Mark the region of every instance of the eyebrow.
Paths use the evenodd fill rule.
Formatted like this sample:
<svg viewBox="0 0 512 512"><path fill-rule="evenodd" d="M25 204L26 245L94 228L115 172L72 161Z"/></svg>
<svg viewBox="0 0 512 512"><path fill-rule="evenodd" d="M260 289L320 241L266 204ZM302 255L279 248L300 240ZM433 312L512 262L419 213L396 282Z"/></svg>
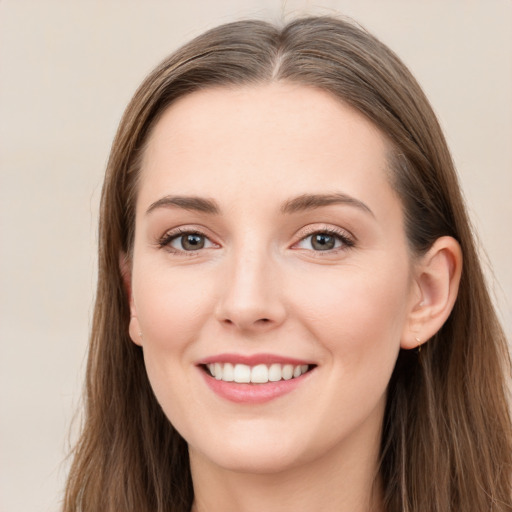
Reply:
<svg viewBox="0 0 512 512"><path fill-rule="evenodd" d="M346 194L340 193L332 193L330 194L304 194L284 202L280 209L283 214L290 214L302 211L310 210L334 204L342 204L356 207L374 216L373 212L366 204L359 200ZM176 207L182 209L204 213L216 215L220 214L220 209L217 203L212 199L203 198L195 196L175 196L167 195L152 203L147 210L146 214L150 213L156 209L161 208Z"/></svg>
<svg viewBox="0 0 512 512"><path fill-rule="evenodd" d="M203 213L214 214L216 215L220 213L220 209L215 201L211 199L204 198L193 196L172 196L168 195L159 199L150 205L146 212L147 215L158 208L167 207L175 207L187 210L195 211Z"/></svg>
<svg viewBox="0 0 512 512"><path fill-rule="evenodd" d="M334 193L330 194L304 194L289 200L284 203L281 208L281 212L287 214L314 209L335 204L341 204L353 206L360 209L374 217L374 214L370 208L363 202L351 196L341 193Z"/></svg>

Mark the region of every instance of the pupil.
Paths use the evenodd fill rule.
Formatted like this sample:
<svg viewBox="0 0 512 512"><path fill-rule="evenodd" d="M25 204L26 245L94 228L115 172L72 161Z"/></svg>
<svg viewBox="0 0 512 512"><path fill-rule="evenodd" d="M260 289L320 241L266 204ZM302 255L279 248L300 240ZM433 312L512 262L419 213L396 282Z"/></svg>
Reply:
<svg viewBox="0 0 512 512"><path fill-rule="evenodd" d="M204 239L202 236L194 234L190 234L182 237L182 245L185 250L195 250L203 248L204 244Z"/></svg>
<svg viewBox="0 0 512 512"><path fill-rule="evenodd" d="M316 234L312 240L312 245L314 249L319 250L329 250L333 248L335 244L335 240L333 236L326 234Z"/></svg>

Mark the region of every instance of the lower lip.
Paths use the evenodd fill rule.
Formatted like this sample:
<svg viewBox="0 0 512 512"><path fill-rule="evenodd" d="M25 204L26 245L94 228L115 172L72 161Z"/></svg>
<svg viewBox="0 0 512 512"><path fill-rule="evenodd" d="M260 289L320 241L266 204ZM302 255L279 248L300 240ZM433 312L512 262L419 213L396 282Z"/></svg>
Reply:
<svg viewBox="0 0 512 512"><path fill-rule="evenodd" d="M283 380L261 384L227 382L216 379L200 368L200 370L206 383L212 391L221 397L232 402L240 403L255 404L267 402L278 398L291 392L307 380L310 374L314 370L311 370L299 377L288 380Z"/></svg>

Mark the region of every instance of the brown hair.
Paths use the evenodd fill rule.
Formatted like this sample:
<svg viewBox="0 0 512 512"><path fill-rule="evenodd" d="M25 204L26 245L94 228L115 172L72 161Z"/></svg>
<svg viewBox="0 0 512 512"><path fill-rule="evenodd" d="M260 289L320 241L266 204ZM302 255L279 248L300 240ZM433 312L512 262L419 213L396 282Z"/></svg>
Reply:
<svg viewBox="0 0 512 512"><path fill-rule="evenodd" d="M439 124L423 92L403 63L383 43L352 23L329 17L312 17L295 20L281 29L263 21L243 21L220 26L198 37L165 60L143 82L125 112L113 144L102 193L99 246L99 276L86 379L86 409L82 435L76 447L65 497L64 511L92 512L135 511L140 512L189 511L194 498L186 444L164 415L153 394L146 375L141 350L128 336L129 310L119 265L120 253L130 254L134 233L134 213L140 160L148 134L166 108L178 98L202 88L267 83L279 79L324 89L364 114L386 135L391 144L392 183L402 199L410 248L419 255L427 250L439 236L450 235L459 241L465 261L457 302L446 324L425 346L420 355L413 351L401 351L389 386L382 438L380 475L383 483L386 512L512 511L512 426L507 401L507 388L511 367L506 341L488 295L451 157Z"/></svg>

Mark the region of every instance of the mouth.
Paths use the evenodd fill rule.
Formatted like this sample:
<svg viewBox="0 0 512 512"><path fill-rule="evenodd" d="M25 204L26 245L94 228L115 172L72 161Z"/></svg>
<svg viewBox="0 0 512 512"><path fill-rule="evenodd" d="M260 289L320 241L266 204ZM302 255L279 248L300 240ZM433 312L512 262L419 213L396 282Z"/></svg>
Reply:
<svg viewBox="0 0 512 512"><path fill-rule="evenodd" d="M245 355L224 353L213 356L197 361L196 365L203 377L206 385L216 394L223 399L240 404L258 404L271 401L292 392L296 389L304 387L317 366L310 361L271 354L263 354Z"/></svg>
<svg viewBox="0 0 512 512"><path fill-rule="evenodd" d="M279 363L248 365L239 363L235 364L228 362L214 362L200 365L206 373L217 380L225 382L231 382L241 384L266 384L270 382L288 381L298 378L312 370L316 366L311 364L283 364Z"/></svg>

